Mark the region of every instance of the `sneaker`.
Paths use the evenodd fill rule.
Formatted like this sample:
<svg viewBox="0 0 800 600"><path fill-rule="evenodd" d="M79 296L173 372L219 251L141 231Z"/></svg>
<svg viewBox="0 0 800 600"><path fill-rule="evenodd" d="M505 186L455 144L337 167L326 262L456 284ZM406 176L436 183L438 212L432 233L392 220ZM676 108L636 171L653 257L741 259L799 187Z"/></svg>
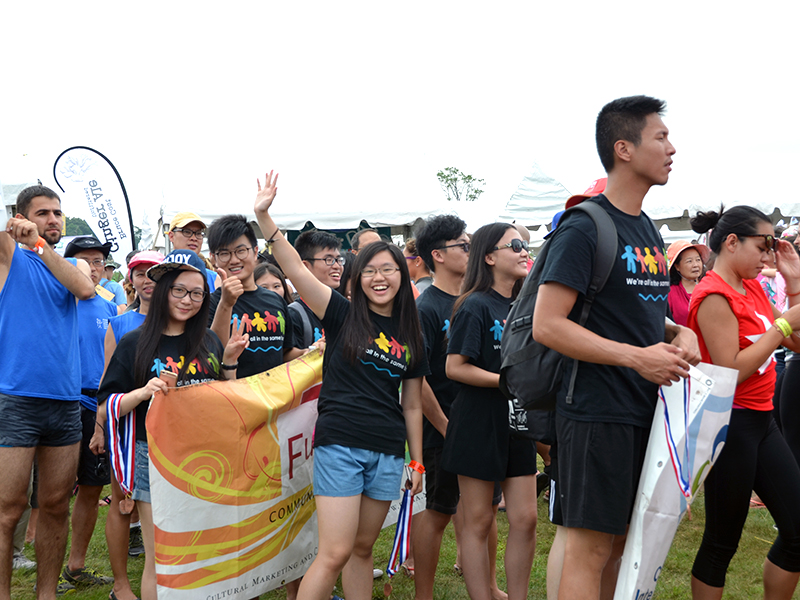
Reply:
<svg viewBox="0 0 800 600"><path fill-rule="evenodd" d="M145 553L141 529L141 526L137 526L130 529L128 554L132 557L137 557Z"/></svg>
<svg viewBox="0 0 800 600"><path fill-rule="evenodd" d="M17 553L15 552L13 556L13 570L28 570L37 568L36 562L29 559L23 554L21 552Z"/></svg>
<svg viewBox="0 0 800 600"><path fill-rule="evenodd" d="M71 594L76 592L76 589L74 585L67 581L63 577L59 577L56 590L56 596L61 596ZM34 586L34 592L38 591L36 583Z"/></svg>
<svg viewBox="0 0 800 600"><path fill-rule="evenodd" d="M99 574L93 569L85 567L71 572L68 567L65 567L62 573L63 578L68 582L74 585L88 586L93 585L98 585L103 586L113 584L114 580L113 577L103 576Z"/></svg>

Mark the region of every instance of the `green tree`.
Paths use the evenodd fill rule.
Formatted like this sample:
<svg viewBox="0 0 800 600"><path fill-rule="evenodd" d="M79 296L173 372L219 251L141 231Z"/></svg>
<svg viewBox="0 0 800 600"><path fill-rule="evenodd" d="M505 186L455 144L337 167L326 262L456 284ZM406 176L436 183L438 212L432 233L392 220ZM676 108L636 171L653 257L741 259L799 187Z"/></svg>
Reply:
<svg viewBox="0 0 800 600"><path fill-rule="evenodd" d="M443 190L447 195L448 201L475 201L485 191L481 188L486 184L484 180L463 173L454 167L448 167L437 172L437 177Z"/></svg>
<svg viewBox="0 0 800 600"><path fill-rule="evenodd" d="M66 216L66 228L65 226L66 236L82 236L80 235L90 236L94 235L93 231L86 221L80 218L77 218Z"/></svg>

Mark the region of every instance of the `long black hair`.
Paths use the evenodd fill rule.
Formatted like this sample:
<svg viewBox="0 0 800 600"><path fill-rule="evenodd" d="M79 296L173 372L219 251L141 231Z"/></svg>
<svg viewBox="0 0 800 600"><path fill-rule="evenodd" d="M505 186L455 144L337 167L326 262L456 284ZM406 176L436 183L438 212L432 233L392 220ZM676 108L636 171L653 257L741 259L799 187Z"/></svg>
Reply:
<svg viewBox="0 0 800 600"><path fill-rule="evenodd" d="M393 301L392 314L392 322L399 341L407 346L410 357L409 363L412 367L417 364L424 352L421 329L417 310L405 257L397 246L381 241L368 244L354 258L351 274L351 306L342 328L342 344L345 358L354 364L356 357L363 356L367 346L378 334L370 317L367 298L361 286L361 271L376 254L387 250L392 256L401 273L401 283Z"/></svg>
<svg viewBox="0 0 800 600"><path fill-rule="evenodd" d="M134 363L134 379L137 387L143 387L153 376L150 371L154 359L157 355L161 337L170 322L169 305L170 288L183 270L175 269L163 274L156 284L145 321L141 326L141 331L137 345ZM178 375L178 379L185 377L190 364L196 359L203 364L208 363L209 351L206 338L210 301L209 287L205 275L201 273L205 294L200 310L185 323L186 344L183 355L184 359L183 364ZM215 373L216 378L220 378L219 373Z"/></svg>
<svg viewBox="0 0 800 600"><path fill-rule="evenodd" d="M764 222L772 224L768 216L757 209L749 206L736 206L727 210L721 205L719 212L714 211L698 212L695 217L690 219L690 223L693 230L698 233L704 233L713 228L708 240L708 246L714 253L718 254L724 240L732 233L742 237L758 234L758 224Z"/></svg>
<svg viewBox="0 0 800 600"><path fill-rule="evenodd" d="M486 263L486 257L498 243L508 229L515 229L513 225L506 223L492 223L480 227L473 235L470 246L470 253L462 289L462 293L457 299L453 308L453 316L471 294L478 292L487 292L492 289L494 282L494 272L492 267ZM516 298L522 284L522 280L518 280L513 287L512 298Z"/></svg>

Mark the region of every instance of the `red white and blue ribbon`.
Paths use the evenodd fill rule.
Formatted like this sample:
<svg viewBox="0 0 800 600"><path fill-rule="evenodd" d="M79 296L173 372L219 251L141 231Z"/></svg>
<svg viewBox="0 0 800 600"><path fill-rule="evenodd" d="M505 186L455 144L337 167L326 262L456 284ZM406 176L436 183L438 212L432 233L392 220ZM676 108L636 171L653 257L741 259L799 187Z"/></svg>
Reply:
<svg viewBox="0 0 800 600"><path fill-rule="evenodd" d="M389 558L388 565L386 571L390 578L394 576L406 560L408 555L410 539L411 523L413 508L413 496L410 490L406 488L401 502L393 545Z"/></svg>
<svg viewBox="0 0 800 600"><path fill-rule="evenodd" d="M668 404L660 387L659 396L663 403L664 409L666 439L675 475L682 493L687 499L691 497L691 477L689 471L690 466L689 453L689 437L688 432L689 420L690 377L683 379L683 395L684 443L682 456L679 451L675 438Z"/></svg>
<svg viewBox="0 0 800 600"><path fill-rule="evenodd" d="M133 490L135 455L135 411L130 412L120 418L120 402L125 394L118 393L109 396L106 403L107 419L107 429L111 459L110 463L115 477L125 495L130 495Z"/></svg>

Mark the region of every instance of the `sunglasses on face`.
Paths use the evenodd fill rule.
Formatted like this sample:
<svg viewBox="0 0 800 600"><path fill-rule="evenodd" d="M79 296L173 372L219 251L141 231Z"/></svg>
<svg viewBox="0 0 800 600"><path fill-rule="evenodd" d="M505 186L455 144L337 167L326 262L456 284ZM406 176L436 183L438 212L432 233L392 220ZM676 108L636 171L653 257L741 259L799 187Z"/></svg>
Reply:
<svg viewBox="0 0 800 600"><path fill-rule="evenodd" d="M470 242L461 242L455 244L447 245L435 248L433 249L439 249L458 248L460 247L465 253L469 253L470 249Z"/></svg>
<svg viewBox="0 0 800 600"><path fill-rule="evenodd" d="M767 249L776 252L779 247L779 239L774 236L770 234L753 234L749 235L744 235L740 237L760 237L764 238Z"/></svg>
<svg viewBox="0 0 800 600"><path fill-rule="evenodd" d="M513 239L510 243L500 246L496 246L491 250L494 251L499 250L505 248L511 248L513 252L518 253L525 249L526 253L529 249L528 243L526 241L519 239Z"/></svg>

